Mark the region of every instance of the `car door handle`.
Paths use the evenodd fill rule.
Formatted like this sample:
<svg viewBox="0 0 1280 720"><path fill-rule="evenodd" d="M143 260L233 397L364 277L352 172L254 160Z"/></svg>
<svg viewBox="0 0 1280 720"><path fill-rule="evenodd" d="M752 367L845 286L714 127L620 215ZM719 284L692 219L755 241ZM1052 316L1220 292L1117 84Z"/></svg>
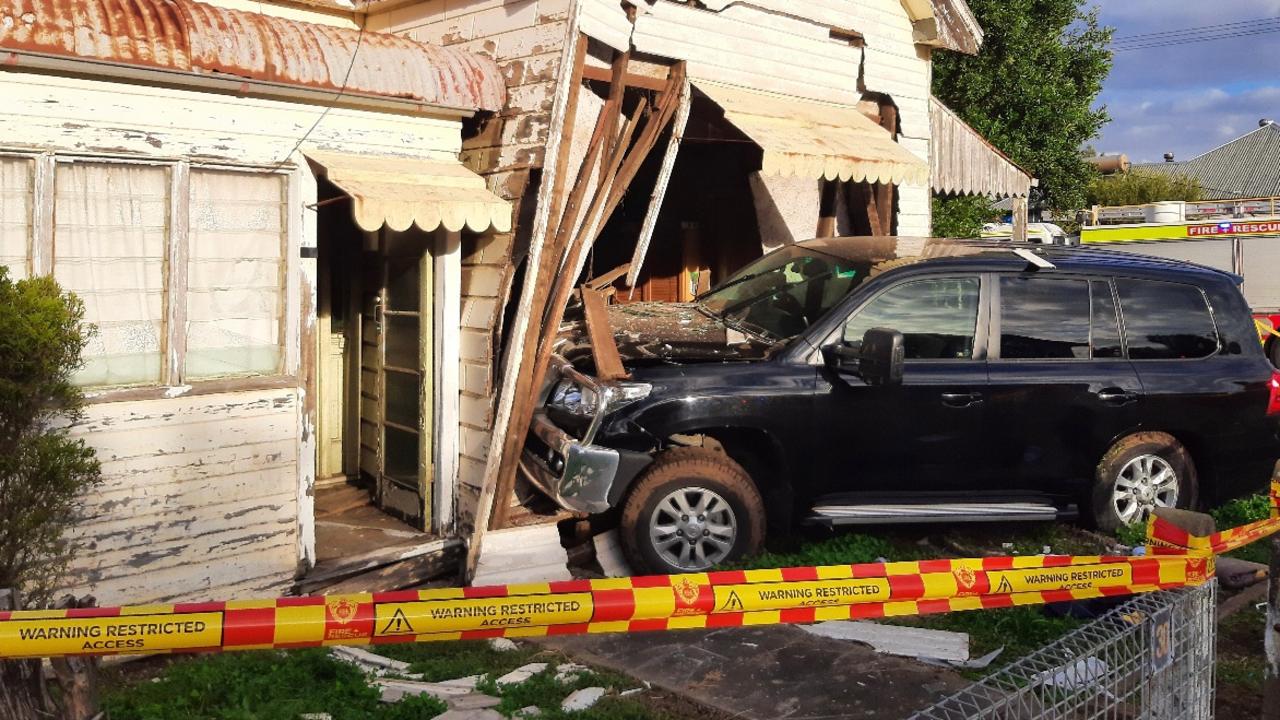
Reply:
<svg viewBox="0 0 1280 720"><path fill-rule="evenodd" d="M958 408L963 408L981 404L983 401L983 397L980 393L972 392L967 393L943 393L941 396L943 404L949 407Z"/></svg>
<svg viewBox="0 0 1280 720"><path fill-rule="evenodd" d="M1138 394L1118 388L1107 388L1098 392L1097 396L1100 401L1110 405L1121 406L1130 404L1138 400Z"/></svg>

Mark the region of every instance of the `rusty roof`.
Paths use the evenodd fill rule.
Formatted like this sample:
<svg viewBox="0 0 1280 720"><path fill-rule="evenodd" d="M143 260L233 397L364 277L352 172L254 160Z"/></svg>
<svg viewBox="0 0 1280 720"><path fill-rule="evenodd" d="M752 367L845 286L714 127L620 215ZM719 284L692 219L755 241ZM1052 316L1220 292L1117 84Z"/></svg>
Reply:
<svg viewBox="0 0 1280 720"><path fill-rule="evenodd" d="M350 93L402 99L451 108L498 110L505 104L505 85L493 60L455 49L428 45L390 34L339 28L223 8L189 0L0 0L0 49L74 57L207 75L228 76L318 89L345 90Z"/></svg>

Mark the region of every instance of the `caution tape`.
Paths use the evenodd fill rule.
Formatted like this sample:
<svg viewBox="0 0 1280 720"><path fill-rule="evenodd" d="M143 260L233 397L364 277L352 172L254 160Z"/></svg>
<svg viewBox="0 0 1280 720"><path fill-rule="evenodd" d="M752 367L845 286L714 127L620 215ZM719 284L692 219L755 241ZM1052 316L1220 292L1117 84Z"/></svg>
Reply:
<svg viewBox="0 0 1280 720"><path fill-rule="evenodd" d="M1254 321L1257 328L1265 333L1273 336L1280 337L1280 331L1278 331L1268 323L1262 321L1255 318Z"/></svg>
<svg viewBox="0 0 1280 720"><path fill-rule="evenodd" d="M849 565L559 582L524 585L445 589L270 600L0 613L0 658L188 652L371 644L706 628L898 616L985 609L1123 595L1204 583L1213 573L1213 558L1188 555L1151 557L1032 556Z"/></svg>
<svg viewBox="0 0 1280 720"><path fill-rule="evenodd" d="M1147 556L1014 556L735 571L500 586L130 607L0 612L0 659L14 658L243 650L674 630L892 617L1000 608L1128 595L1202 584L1213 576L1216 556L1280 531L1280 479L1271 486L1271 518L1199 538L1157 517L1149 520Z"/></svg>

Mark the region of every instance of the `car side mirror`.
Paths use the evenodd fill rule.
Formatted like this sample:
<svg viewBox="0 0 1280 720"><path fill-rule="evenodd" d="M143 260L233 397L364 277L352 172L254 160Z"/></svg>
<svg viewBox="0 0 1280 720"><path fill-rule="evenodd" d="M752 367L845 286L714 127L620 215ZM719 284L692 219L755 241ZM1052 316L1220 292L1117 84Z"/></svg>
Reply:
<svg viewBox="0 0 1280 720"><path fill-rule="evenodd" d="M873 386L893 386L902 384L905 357L904 337L900 331L883 328L872 328L865 333L859 354L858 373L864 381Z"/></svg>
<svg viewBox="0 0 1280 720"><path fill-rule="evenodd" d="M889 386L901 384L905 355L903 335L894 329L874 328L865 332L860 346L846 341L824 346L821 350L826 367L836 372L857 375L871 386Z"/></svg>

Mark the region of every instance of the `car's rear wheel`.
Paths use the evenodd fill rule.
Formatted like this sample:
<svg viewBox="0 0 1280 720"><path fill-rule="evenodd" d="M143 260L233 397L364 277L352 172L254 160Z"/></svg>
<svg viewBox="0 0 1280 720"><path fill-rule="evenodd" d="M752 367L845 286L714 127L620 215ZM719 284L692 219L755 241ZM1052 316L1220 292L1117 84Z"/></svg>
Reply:
<svg viewBox="0 0 1280 720"><path fill-rule="evenodd" d="M1095 524L1102 530L1114 532L1123 527L1144 522L1156 508L1190 508L1195 506L1198 485L1196 473L1191 457L1184 447L1168 434L1151 432L1135 434L1120 441L1110 450L1098 465L1092 499L1092 513Z"/></svg>
<svg viewBox="0 0 1280 720"><path fill-rule="evenodd" d="M1267 354L1271 362L1276 368L1280 369L1280 340L1274 337L1268 342L1267 349Z"/></svg>
<svg viewBox="0 0 1280 720"><path fill-rule="evenodd" d="M760 493L744 469L725 454L699 448L682 448L665 452L638 478L623 507L621 526L624 552L635 571L670 574L704 571L758 551L765 537L765 511Z"/></svg>

